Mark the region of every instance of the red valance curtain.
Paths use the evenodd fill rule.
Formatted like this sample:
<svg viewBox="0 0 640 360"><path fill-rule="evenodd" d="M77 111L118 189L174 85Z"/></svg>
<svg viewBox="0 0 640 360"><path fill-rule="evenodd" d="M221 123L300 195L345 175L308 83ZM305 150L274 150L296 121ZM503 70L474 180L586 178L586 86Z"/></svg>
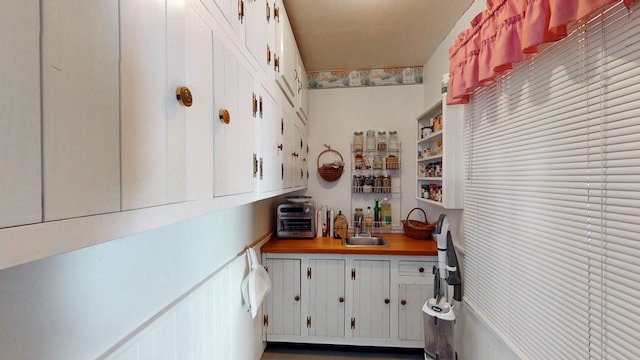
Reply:
<svg viewBox="0 0 640 360"><path fill-rule="evenodd" d="M569 25L612 3L621 0L487 0L487 9L476 15L471 22L471 27L462 31L449 51L449 61L450 65L447 104L463 104L468 102L476 87L490 85L497 75L509 71L515 63L531 57L536 53L539 45L559 40L567 36ZM623 0L628 9L634 0Z"/></svg>

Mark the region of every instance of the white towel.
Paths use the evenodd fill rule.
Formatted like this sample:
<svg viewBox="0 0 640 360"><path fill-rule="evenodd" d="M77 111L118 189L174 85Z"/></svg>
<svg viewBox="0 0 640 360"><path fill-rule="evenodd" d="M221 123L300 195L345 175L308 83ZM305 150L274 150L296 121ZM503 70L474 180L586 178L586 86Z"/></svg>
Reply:
<svg viewBox="0 0 640 360"><path fill-rule="evenodd" d="M250 269L249 273L242 281L241 289L244 300L244 305L246 310L251 312L253 318L255 318L259 308L265 296L271 288L271 284L270 279L266 270L258 261L257 256L253 248L248 248L247 252Z"/></svg>

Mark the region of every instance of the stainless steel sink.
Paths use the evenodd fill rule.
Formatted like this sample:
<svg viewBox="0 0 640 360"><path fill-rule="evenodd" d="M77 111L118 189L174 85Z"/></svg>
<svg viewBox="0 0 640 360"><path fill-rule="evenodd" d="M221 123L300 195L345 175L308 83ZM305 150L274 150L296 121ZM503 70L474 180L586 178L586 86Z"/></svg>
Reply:
<svg viewBox="0 0 640 360"><path fill-rule="evenodd" d="M342 241L343 246L350 247L388 247L389 245L387 241L383 237L379 236L350 236L352 237L343 238Z"/></svg>

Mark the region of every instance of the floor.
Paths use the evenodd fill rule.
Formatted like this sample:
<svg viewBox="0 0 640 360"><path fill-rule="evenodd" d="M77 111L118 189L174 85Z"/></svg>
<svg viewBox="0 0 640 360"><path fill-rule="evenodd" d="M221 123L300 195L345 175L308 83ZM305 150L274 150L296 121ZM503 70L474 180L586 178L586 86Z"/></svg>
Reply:
<svg viewBox="0 0 640 360"><path fill-rule="evenodd" d="M409 351L401 350L398 352L393 352L386 349L377 350L372 348L360 349L356 348L336 349L326 348L322 349L312 348L311 349L299 347L294 348L280 347L267 347L261 360L352 360L361 359L384 360L424 360L421 350Z"/></svg>

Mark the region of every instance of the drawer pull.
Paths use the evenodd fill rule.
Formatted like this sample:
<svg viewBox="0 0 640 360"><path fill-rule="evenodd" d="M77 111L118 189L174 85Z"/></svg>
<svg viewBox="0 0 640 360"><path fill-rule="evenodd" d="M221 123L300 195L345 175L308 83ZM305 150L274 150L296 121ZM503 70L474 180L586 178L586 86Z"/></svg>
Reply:
<svg viewBox="0 0 640 360"><path fill-rule="evenodd" d="M424 267L421 267L417 270L421 273L423 273L425 271Z"/></svg>

